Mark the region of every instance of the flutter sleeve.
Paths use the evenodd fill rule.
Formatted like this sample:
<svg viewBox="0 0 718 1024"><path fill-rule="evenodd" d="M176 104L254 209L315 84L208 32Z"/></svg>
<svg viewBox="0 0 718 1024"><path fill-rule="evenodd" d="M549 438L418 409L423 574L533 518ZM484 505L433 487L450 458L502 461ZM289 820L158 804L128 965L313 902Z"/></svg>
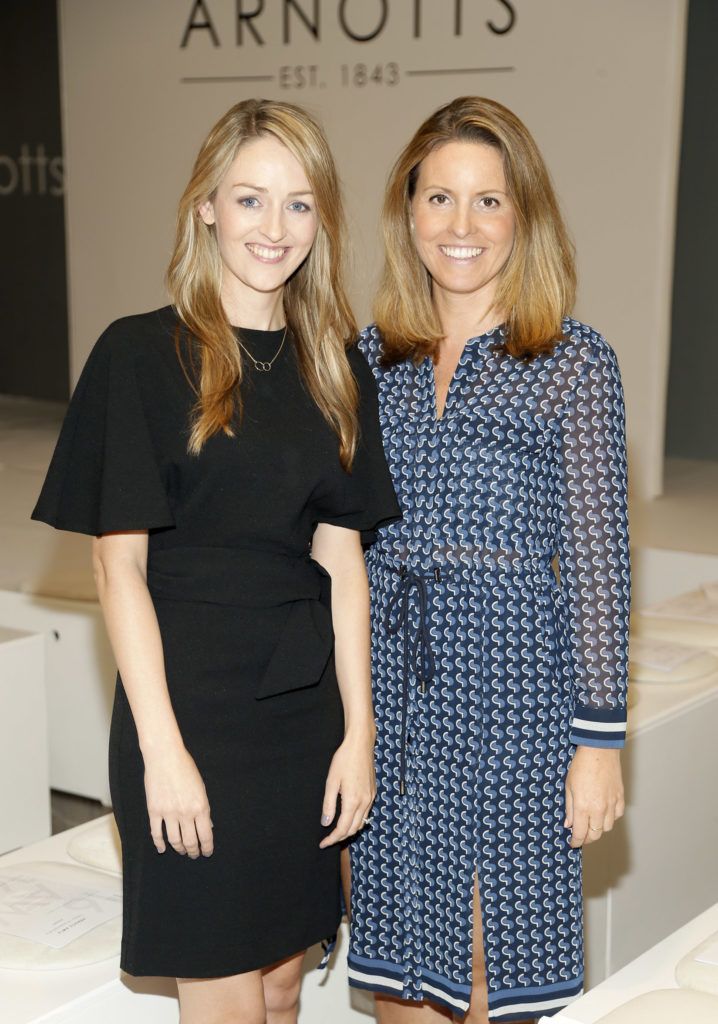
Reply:
<svg viewBox="0 0 718 1024"><path fill-rule="evenodd" d="M559 501L559 558L561 581L569 617L574 708L570 740L577 744L596 747L622 747L625 743L630 582L624 401L620 375L615 353L602 338L597 338L561 418L562 485Z"/></svg>
<svg viewBox="0 0 718 1024"><path fill-rule="evenodd" d="M372 543L375 528L384 523L402 518L384 453L380 429L377 390L373 375L365 358L356 346L349 351L349 362L358 384L360 396L359 407L360 438L351 473L341 472L331 492L324 495L317 513L317 521L361 531L364 543Z"/></svg>
<svg viewBox="0 0 718 1024"><path fill-rule="evenodd" d="M147 396L151 390L151 382L138 380L138 342L119 320L102 335L91 352L71 399L41 493L31 517L59 529L92 535L114 532L174 526L174 521L146 414Z"/></svg>

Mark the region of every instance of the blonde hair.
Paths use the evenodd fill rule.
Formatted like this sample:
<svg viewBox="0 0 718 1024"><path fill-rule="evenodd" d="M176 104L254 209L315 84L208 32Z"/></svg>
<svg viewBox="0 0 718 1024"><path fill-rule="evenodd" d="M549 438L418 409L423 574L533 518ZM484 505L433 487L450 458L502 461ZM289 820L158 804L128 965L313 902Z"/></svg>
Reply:
<svg viewBox="0 0 718 1024"><path fill-rule="evenodd" d="M436 111L421 126L396 160L390 175L384 201L382 221L386 261L375 304L375 318L383 339L383 363L390 365L410 357L417 361L428 355L434 357L444 335L432 301L430 277L417 252L411 235L410 208L421 162L433 149L452 141L464 141L493 146L501 152L508 190L516 216L515 238L511 254L501 272L495 306L505 317L505 350L515 357L528 358L552 350L554 343L561 338L561 320L572 309L576 285L573 247L568 237L548 171L533 138L515 114L496 101L478 97L459 97Z"/></svg>
<svg viewBox="0 0 718 1024"><path fill-rule="evenodd" d="M190 337L190 365L185 365L179 327L175 344L185 372L198 399L193 410L188 450L198 455L207 439L220 431L233 437L235 416L242 411L239 387L243 374L241 351L221 302L222 264L214 226L205 224L198 208L213 197L243 143L270 135L286 146L302 165L314 194L319 226L310 254L284 286L283 298L286 321L295 343L300 370L308 391L339 440L339 455L344 469L350 469L358 442L358 389L346 356L346 348L356 337L357 327L344 290L342 274L344 222L338 177L330 149L322 130L306 111L290 103L254 99L237 103L218 121L202 144L189 182L179 204L175 247L167 273L167 284L173 304Z"/></svg>

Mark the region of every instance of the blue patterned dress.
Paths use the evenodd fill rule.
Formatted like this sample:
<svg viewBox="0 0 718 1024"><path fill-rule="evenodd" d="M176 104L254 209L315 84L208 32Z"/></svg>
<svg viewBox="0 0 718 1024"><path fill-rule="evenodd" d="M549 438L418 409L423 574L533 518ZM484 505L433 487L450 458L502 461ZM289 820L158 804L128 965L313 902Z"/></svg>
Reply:
<svg viewBox="0 0 718 1024"><path fill-rule="evenodd" d="M374 326L365 329L359 342L377 378L384 445L404 518L382 529L367 558L373 602L373 679L377 723L378 793L370 824L352 845L352 933L349 956L350 984L414 1000L432 1000L465 1015L471 991L472 899L475 872L480 885L490 1020L507 1021L555 1013L581 993L583 972L581 854L570 848L565 816L565 777L576 744L619 748L625 739L629 573L623 395L615 355L602 336L573 319L564 320L564 338L548 356L524 362L501 352L502 329L468 340L449 390L444 415L437 421L432 361L379 366L381 340ZM560 585L551 566L558 555Z"/></svg>

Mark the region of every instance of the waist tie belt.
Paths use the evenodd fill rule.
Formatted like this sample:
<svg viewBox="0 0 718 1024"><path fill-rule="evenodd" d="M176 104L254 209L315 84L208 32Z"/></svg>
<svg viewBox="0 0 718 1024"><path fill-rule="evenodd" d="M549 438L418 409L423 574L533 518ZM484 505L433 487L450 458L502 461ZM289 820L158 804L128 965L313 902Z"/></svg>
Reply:
<svg viewBox="0 0 718 1024"><path fill-rule="evenodd" d="M400 690L401 714L399 791L402 796L405 791L407 724L410 678L412 668L418 681L420 693L425 693L427 687L433 680L436 669L430 631L427 582L440 582L458 576L470 581L483 576L490 578L519 577L538 589L557 587L549 558L536 556L523 559L520 563L508 560L483 560L472 563L437 566L431 570L416 570L379 558L373 564L400 576L395 592L389 597L385 617L385 626L390 636L402 633L403 649L403 664ZM409 607L412 590L416 592L418 604L418 621L412 632Z"/></svg>
<svg viewBox="0 0 718 1024"><path fill-rule="evenodd" d="M419 683L420 692L424 693L428 684L432 682L435 674L435 661L431 643L430 628L428 618L428 605L427 580L441 581L441 571L438 567L429 574L420 573L402 566L398 569L399 581L394 594L390 597L386 611L385 622L387 632L391 635L403 634L403 668L401 684L401 706L400 763L399 792L402 796L405 791L407 723L410 675L412 667ZM419 608L418 622L412 633L409 609L411 592L416 591Z"/></svg>
<svg viewBox="0 0 718 1024"><path fill-rule="evenodd" d="M234 548L180 547L152 552L148 561L147 581L151 596L165 600L203 603L252 608L286 608L286 614L268 663L254 697L261 699L318 684L333 650L330 581L329 574L307 554L297 556Z"/></svg>

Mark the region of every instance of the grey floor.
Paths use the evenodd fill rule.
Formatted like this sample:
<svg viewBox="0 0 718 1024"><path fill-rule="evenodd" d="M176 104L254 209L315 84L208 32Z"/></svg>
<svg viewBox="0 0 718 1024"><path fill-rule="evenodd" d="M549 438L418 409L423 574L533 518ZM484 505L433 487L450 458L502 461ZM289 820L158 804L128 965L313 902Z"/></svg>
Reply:
<svg viewBox="0 0 718 1024"><path fill-rule="evenodd" d="M52 831L53 835L107 814L110 810L98 801L52 790L51 797Z"/></svg>

